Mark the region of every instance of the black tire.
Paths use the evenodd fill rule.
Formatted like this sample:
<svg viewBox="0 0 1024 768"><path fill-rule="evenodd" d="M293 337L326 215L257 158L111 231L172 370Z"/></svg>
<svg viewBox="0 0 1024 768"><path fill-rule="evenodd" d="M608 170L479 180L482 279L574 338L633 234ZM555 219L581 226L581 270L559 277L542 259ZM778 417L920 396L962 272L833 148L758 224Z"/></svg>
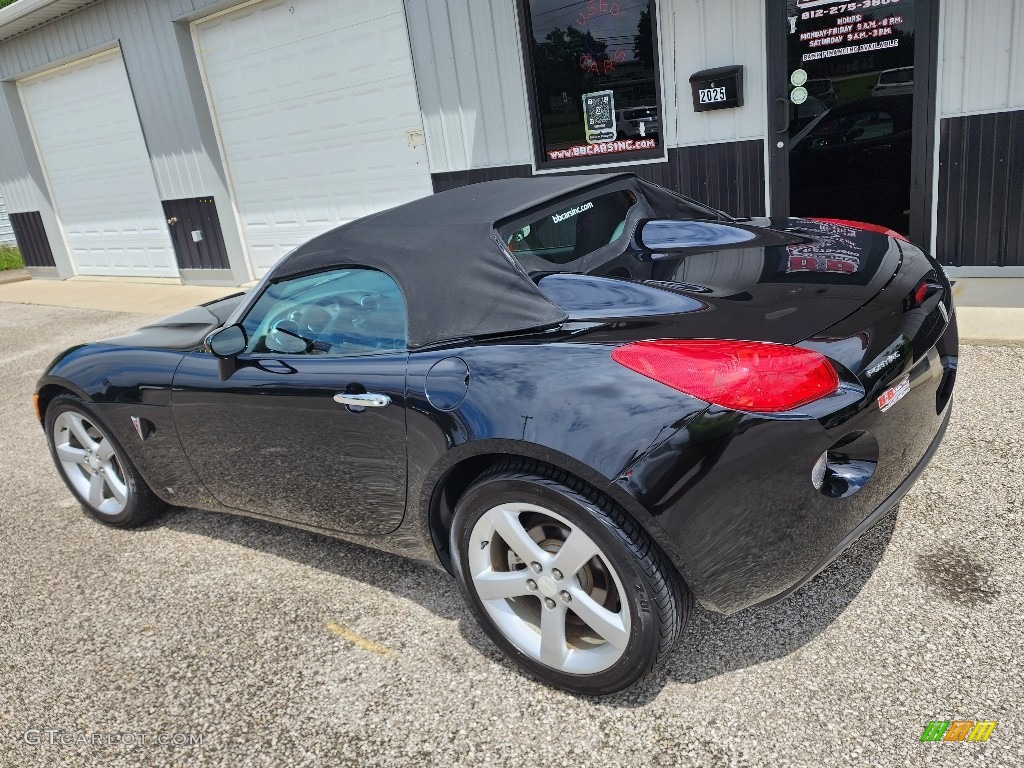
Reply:
<svg viewBox="0 0 1024 768"><path fill-rule="evenodd" d="M111 431L85 401L71 394L61 394L49 403L45 416L45 431L50 452L56 468L64 483L80 503L87 514L106 525L119 528L134 528L149 522L166 508L166 503L155 495L139 474L124 450ZM58 456L54 436L56 419L69 412L86 419L112 448L116 466L122 476L127 498L121 511L114 513L104 512L94 506L72 482Z"/></svg>
<svg viewBox="0 0 1024 768"><path fill-rule="evenodd" d="M451 552L456 578L477 620L494 643L523 670L547 684L577 694L600 696L615 694L636 686L662 662L683 631L692 607L692 597L673 566L638 523L621 508L588 485L565 473L529 460L508 460L498 464L475 481L457 502L450 537ZM505 634L485 608L475 586L469 565L474 526L500 504L530 504L556 513L583 532L599 550L600 558L607 562L623 587L625 601L614 601L618 611L628 610L630 626L622 654L611 666L591 674L576 674L541 663L540 659L525 652ZM509 604L528 606L530 601L539 598L538 609L543 621L545 599L539 592L509 599ZM578 576L569 576L575 588L583 587ZM574 603L568 602L564 610L573 611ZM524 562L522 574L530 576ZM559 549L547 549L554 557ZM554 570L555 578L565 578Z"/></svg>

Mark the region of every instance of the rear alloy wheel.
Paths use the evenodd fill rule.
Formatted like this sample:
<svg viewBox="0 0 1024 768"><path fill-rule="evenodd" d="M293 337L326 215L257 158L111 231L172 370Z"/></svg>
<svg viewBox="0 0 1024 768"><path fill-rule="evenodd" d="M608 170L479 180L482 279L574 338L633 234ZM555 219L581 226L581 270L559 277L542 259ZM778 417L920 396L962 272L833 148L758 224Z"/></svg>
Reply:
<svg viewBox="0 0 1024 768"><path fill-rule="evenodd" d="M690 606L689 598L671 566L636 523L624 511L572 477L535 464L508 462L485 475L464 494L457 506L451 542L458 579L479 621L495 643L523 668L548 683L572 692L594 695L613 694L637 684L661 661L680 633Z"/></svg>
<svg viewBox="0 0 1024 768"><path fill-rule="evenodd" d="M156 497L136 472L120 446L81 400L68 394L55 399L46 410L47 434L52 456L65 482L89 514L102 522L118 527L132 527L146 522L164 507L164 503Z"/></svg>

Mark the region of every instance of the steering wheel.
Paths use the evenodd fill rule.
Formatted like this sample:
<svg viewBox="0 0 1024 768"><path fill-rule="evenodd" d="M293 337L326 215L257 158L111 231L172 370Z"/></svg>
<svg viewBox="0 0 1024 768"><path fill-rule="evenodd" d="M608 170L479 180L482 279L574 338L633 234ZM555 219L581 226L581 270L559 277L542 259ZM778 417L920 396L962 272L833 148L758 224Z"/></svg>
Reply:
<svg viewBox="0 0 1024 768"><path fill-rule="evenodd" d="M266 343L271 350L284 353L301 353L309 350L319 334L332 318L331 313L321 304L313 303L292 308L271 324Z"/></svg>
<svg viewBox="0 0 1024 768"><path fill-rule="evenodd" d="M303 329L295 321L288 319L281 319L270 327L265 343L266 347L273 352L288 354L301 354L309 351L315 341L303 333Z"/></svg>
<svg viewBox="0 0 1024 768"><path fill-rule="evenodd" d="M294 308L286 314L285 319L296 324L302 334L315 336L320 333L333 318L332 313L322 303L304 305Z"/></svg>

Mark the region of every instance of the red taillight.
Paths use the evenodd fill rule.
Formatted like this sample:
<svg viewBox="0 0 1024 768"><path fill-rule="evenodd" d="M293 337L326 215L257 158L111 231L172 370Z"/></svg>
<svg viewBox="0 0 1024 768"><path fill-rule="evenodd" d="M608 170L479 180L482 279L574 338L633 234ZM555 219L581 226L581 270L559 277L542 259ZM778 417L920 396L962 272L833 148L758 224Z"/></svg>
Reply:
<svg viewBox="0 0 1024 768"><path fill-rule="evenodd" d="M657 340L631 343L612 350L612 359L633 371L704 401L736 410L759 412L783 412L802 406L835 392L840 384L837 373L825 357L815 352L792 346L762 342L707 340Z"/></svg>
<svg viewBox="0 0 1024 768"><path fill-rule="evenodd" d="M924 301L927 295L929 287L927 281L922 281L914 293L914 301L916 306L920 306Z"/></svg>
<svg viewBox="0 0 1024 768"><path fill-rule="evenodd" d="M929 296L943 291L942 286L926 277L917 286L904 300L904 311L910 311L922 306Z"/></svg>
<svg viewBox="0 0 1024 768"><path fill-rule="evenodd" d="M896 231L881 225L877 225L858 221L827 218L819 218L811 217L807 220L836 224L862 230L880 233L909 243L908 238Z"/></svg>

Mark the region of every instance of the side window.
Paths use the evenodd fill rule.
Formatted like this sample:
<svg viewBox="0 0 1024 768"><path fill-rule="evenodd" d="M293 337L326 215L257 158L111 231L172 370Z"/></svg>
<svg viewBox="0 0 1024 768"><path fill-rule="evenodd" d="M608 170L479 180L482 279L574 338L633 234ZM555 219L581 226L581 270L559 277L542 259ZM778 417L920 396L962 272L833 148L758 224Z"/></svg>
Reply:
<svg viewBox="0 0 1024 768"><path fill-rule="evenodd" d="M406 349L406 309L400 289L391 277L377 270L346 268L317 273L270 284L241 322L250 338L245 353L314 356L346 356L376 354Z"/></svg>

